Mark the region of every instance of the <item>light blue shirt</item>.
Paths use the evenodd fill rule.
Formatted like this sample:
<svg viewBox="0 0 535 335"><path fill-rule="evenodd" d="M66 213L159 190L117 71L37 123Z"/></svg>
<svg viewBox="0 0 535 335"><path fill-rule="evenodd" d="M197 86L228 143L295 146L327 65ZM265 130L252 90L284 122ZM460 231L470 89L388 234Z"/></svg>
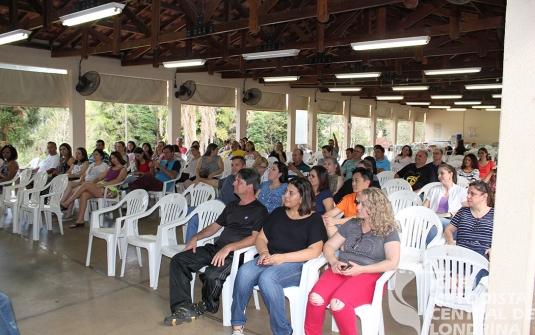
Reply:
<svg viewBox="0 0 535 335"><path fill-rule="evenodd" d="M385 157L384 156L382 161L380 161L376 160L376 167L382 169L383 169L386 171L390 171L391 169L390 165L390 161Z"/></svg>

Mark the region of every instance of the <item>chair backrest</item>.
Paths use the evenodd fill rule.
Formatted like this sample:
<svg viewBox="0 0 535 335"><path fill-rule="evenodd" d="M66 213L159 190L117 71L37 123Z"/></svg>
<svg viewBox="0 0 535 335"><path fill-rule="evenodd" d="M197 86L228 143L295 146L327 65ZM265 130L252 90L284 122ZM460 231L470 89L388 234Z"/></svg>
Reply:
<svg viewBox="0 0 535 335"><path fill-rule="evenodd" d="M455 168L461 167L462 165L462 161L459 160L456 160L448 162L449 165Z"/></svg>
<svg viewBox="0 0 535 335"><path fill-rule="evenodd" d="M472 304L477 275L480 270L488 270L489 266L489 262L481 255L469 249L459 246L444 245L431 247L424 252L424 267L431 269L431 287L433 293L442 295L441 299L452 303L449 307L457 305Z"/></svg>
<svg viewBox="0 0 535 335"><path fill-rule="evenodd" d="M418 195L412 191L405 190L401 190L393 193L388 196L388 198L392 206L394 214L398 213L401 210L408 207L417 206L422 206L422 201Z"/></svg>
<svg viewBox="0 0 535 335"><path fill-rule="evenodd" d="M231 161L232 160L228 159L224 161L224 170L221 174L221 175L220 179L224 178L231 174Z"/></svg>
<svg viewBox="0 0 535 335"><path fill-rule="evenodd" d="M30 169L26 169L22 171L19 176L19 183L22 184L26 184L30 181L31 177L31 175L32 171Z"/></svg>
<svg viewBox="0 0 535 335"><path fill-rule="evenodd" d="M39 161L40 161L39 157L36 157L32 159L28 164L29 169L34 170L32 169L36 169L39 165Z"/></svg>
<svg viewBox="0 0 535 335"><path fill-rule="evenodd" d="M395 162L394 162L392 163L391 164L391 171L395 173L396 173L404 167L399 163Z"/></svg>
<svg viewBox="0 0 535 335"><path fill-rule="evenodd" d="M427 194L431 188L441 185L441 183L439 182L433 182L427 184L418 191L417 195L420 196L423 200L424 202L427 195ZM423 194L423 196L420 195Z"/></svg>
<svg viewBox="0 0 535 335"><path fill-rule="evenodd" d="M393 193L401 190L405 190L412 191L412 188L408 182L402 179L398 178L394 179L392 179L388 181L383 184L381 184L381 188L384 193L388 196Z"/></svg>
<svg viewBox="0 0 535 335"><path fill-rule="evenodd" d="M46 171L42 171L42 172L35 174L33 178L32 179L34 183L34 188L41 188L45 186L48 178L48 175Z"/></svg>
<svg viewBox="0 0 535 335"><path fill-rule="evenodd" d="M189 214L192 216L197 214L199 218L199 222L198 229L199 232L207 226L214 222L217 218L222 212L224 210L225 206L221 201L217 200L209 200L199 205L194 211Z"/></svg>
<svg viewBox="0 0 535 335"><path fill-rule="evenodd" d="M167 195L159 200L155 205L160 207L161 215L160 224L164 224L175 221L186 216L187 214L187 208L188 208L186 200L184 196L180 194L175 193Z"/></svg>
<svg viewBox="0 0 535 335"><path fill-rule="evenodd" d="M126 212L126 216L140 213L146 210L149 200L149 194L145 190L141 189L136 190L132 191L126 195L120 203L126 203L127 207Z"/></svg>
<svg viewBox="0 0 535 335"><path fill-rule="evenodd" d="M443 228L442 224L439 218L431 209L421 206L416 206L414 207L409 207L401 210L395 215L395 219L399 222L401 229L401 248L422 250L426 249L426 240L429 232L434 225L437 229L437 233L429 245L433 245L438 242L438 240L442 238Z"/></svg>
<svg viewBox="0 0 535 335"><path fill-rule="evenodd" d="M450 163L454 161L461 161L461 164L464 159L464 155L452 155L449 157L448 164L452 165Z"/></svg>
<svg viewBox="0 0 535 335"><path fill-rule="evenodd" d="M197 206L209 200L215 200L215 192L214 188L208 185L204 184L200 184L194 187L192 186L187 188L182 194L185 198L190 206Z"/></svg>
<svg viewBox="0 0 535 335"><path fill-rule="evenodd" d="M51 181L49 190L49 194L54 194L52 195L51 195L49 200L49 204L51 207L55 207L59 206L59 202L63 195L68 183L68 175L64 174L63 174L56 177Z"/></svg>
<svg viewBox="0 0 535 335"><path fill-rule="evenodd" d="M269 155L266 153L262 153L261 156L262 157L266 158L267 159Z"/></svg>
<svg viewBox="0 0 535 335"><path fill-rule="evenodd" d="M458 185L466 189L468 189L470 182L465 178L461 176L457 176L457 185Z"/></svg>
<svg viewBox="0 0 535 335"><path fill-rule="evenodd" d="M252 168L253 164L256 161L253 159L250 159L246 160L246 167L248 168Z"/></svg>
<svg viewBox="0 0 535 335"><path fill-rule="evenodd" d="M275 162L279 160L275 157L269 157L267 158L269 165L270 168L272 166L274 162Z"/></svg>
<svg viewBox="0 0 535 335"><path fill-rule="evenodd" d="M391 171L385 171L378 173L377 176L379 180L379 184L382 185L388 181L394 179L395 172Z"/></svg>

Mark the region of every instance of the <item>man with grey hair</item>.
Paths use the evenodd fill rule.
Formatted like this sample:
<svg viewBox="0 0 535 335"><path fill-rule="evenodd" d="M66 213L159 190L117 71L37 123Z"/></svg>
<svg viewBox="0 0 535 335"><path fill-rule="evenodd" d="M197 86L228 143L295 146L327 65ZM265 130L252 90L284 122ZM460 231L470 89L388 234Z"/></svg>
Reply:
<svg viewBox="0 0 535 335"><path fill-rule="evenodd" d="M415 159L415 163L409 164L395 174L395 178L402 178L408 182L411 186L414 192L418 192L421 188L427 184L435 181L435 175L434 171L432 167L426 164L427 158L427 154L425 150L421 150L416 153Z"/></svg>

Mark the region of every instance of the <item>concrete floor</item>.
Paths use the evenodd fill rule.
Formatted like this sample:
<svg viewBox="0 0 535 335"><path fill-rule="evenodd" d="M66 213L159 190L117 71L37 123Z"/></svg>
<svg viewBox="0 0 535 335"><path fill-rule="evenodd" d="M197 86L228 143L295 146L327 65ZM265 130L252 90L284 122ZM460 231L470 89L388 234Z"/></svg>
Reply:
<svg viewBox="0 0 535 335"><path fill-rule="evenodd" d="M64 237L60 232L55 218L52 231L41 229L39 241L32 241L32 229L26 223L22 229L22 235L12 233L11 215L6 215L4 228L0 230L0 290L10 297L21 334L165 334L231 334L231 328L222 326L222 314L208 315L193 323L174 327L165 326L162 319L169 314L168 277L169 259L163 257L158 289L154 290L149 287L147 252L142 249L143 267L138 266L135 248L129 247L125 277L120 277L120 260L117 256L116 277L107 277L106 249L105 240L94 238L90 267L85 267L89 227L69 229L68 225L74 221L64 222ZM407 335L419 334L420 320L415 313L416 301L414 280L407 280L407 274L399 274L397 284L404 281L409 282L402 293L389 297L394 292L386 291L383 303L386 334ZM470 315L460 314L453 321L449 309L435 312L435 318L442 315L444 320L434 321L430 334L470 334L467 328L471 323ZM270 334L269 318L265 305L261 302L261 310L255 310L252 298L247 310L246 334ZM157 215L140 221L141 233L155 233L159 221ZM328 311L323 334L337 334L331 331L331 317ZM196 284L196 297L200 297L200 285ZM181 229L177 229L181 241Z"/></svg>

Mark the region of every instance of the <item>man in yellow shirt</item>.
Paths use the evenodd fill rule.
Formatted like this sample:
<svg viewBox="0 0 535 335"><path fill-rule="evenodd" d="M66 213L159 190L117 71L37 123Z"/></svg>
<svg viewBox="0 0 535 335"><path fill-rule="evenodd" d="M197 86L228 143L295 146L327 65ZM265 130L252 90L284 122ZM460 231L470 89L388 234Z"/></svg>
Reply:
<svg viewBox="0 0 535 335"><path fill-rule="evenodd" d="M223 158L223 160L229 159L233 157L239 156L244 157L246 152L240 149L239 148L239 144L238 142L234 140L231 145L231 149L224 153Z"/></svg>

